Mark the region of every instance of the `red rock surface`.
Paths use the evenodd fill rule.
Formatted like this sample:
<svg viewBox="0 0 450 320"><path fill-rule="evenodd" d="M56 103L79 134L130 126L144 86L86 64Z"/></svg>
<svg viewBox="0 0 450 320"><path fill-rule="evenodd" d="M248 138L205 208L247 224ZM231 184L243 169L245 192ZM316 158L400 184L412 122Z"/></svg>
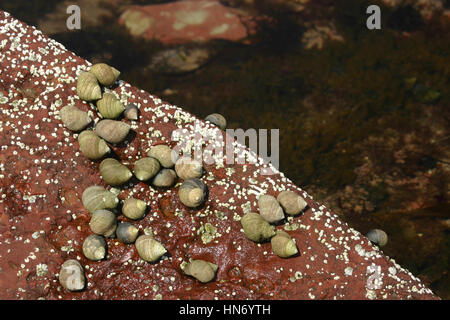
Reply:
<svg viewBox="0 0 450 320"><path fill-rule="evenodd" d="M0 146L0 299L253 299L437 299L435 295L416 278L382 253L358 232L350 228L328 209L315 202L305 191L295 185L281 173L265 177L259 173L263 165L221 165L220 158L214 165L205 165L206 173L203 178L209 189L209 198L200 210L188 209L179 202L176 187L170 190L158 190L138 181L123 188L118 198L124 199L132 194L148 203L151 209L145 218L134 223L142 229L151 227L157 240L167 248L169 254L155 264L147 263L140 259L133 245L125 245L114 239L108 239L108 257L104 261L90 262L83 255L81 249L84 239L91 233L88 225L90 216L81 203L82 191L92 184L103 184L98 169L99 163L90 161L79 152L77 136L62 125L57 111L69 103L88 111L98 120L94 105L81 101L76 94L76 79L79 72L88 68L90 64L34 28L21 23L0 10ZM132 162L146 154L150 145L163 142L174 145L170 138L173 129L184 128L191 132L214 133L216 129L186 112L120 80L114 90L124 102L138 104L142 117L131 125L135 133L127 142L112 148L123 163ZM285 260L273 254L269 243L256 244L246 238L241 229L240 217L249 210L257 212L257 195L264 193L275 195L287 188L304 196L310 206L304 213L276 227L287 231L297 243L300 255ZM84 266L88 284L82 292L67 292L58 282L59 267L67 259L76 259ZM207 260L219 266L216 280L203 285L181 272L180 263L190 258ZM217 228L216 236L210 243L204 243L199 232L206 222ZM247 154L247 150L237 147L236 153Z"/></svg>

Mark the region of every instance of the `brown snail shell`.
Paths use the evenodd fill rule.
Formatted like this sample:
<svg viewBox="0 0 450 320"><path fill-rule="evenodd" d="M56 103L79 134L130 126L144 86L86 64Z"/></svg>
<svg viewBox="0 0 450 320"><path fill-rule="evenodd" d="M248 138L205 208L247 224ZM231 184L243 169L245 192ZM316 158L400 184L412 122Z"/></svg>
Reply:
<svg viewBox="0 0 450 320"><path fill-rule="evenodd" d="M101 88L98 83L97 79L92 73L86 72L81 72L78 77L77 86L77 94L82 100L89 101L99 100L102 96Z"/></svg>
<svg viewBox="0 0 450 320"><path fill-rule="evenodd" d="M162 170L158 172L155 176L152 181L152 184L157 187L171 187L175 182L177 177L175 171L171 169L162 169Z"/></svg>
<svg viewBox="0 0 450 320"><path fill-rule="evenodd" d="M294 192L292 191L283 191L278 195L277 199L280 204L283 208L286 214L291 215L295 215L299 214L302 210L304 210L307 205L306 201L300 196Z"/></svg>
<svg viewBox="0 0 450 320"><path fill-rule="evenodd" d="M226 119L222 115L217 113L214 113L209 115L204 119L214 124L220 128L220 129L225 130L227 125L227 123Z"/></svg>
<svg viewBox="0 0 450 320"><path fill-rule="evenodd" d="M103 180L109 184L115 186L122 185L130 180L132 174L130 170L124 165L115 159L111 158L106 158L100 163L99 170Z"/></svg>
<svg viewBox="0 0 450 320"><path fill-rule="evenodd" d="M63 123L69 130L74 131L80 131L87 127L90 124L92 120L89 115L85 112L73 106L64 106L59 112L59 114Z"/></svg>
<svg viewBox="0 0 450 320"><path fill-rule="evenodd" d="M84 207L91 213L97 210L102 209L113 209L118 205L119 201L117 197L111 192L105 189L103 186L94 185L85 189L82 195L82 202Z"/></svg>
<svg viewBox="0 0 450 320"><path fill-rule="evenodd" d="M78 140L81 152L88 158L92 160L96 160L101 158L111 150L104 140L97 136L93 131L89 130L84 130L86 131L81 132L79 136L78 135Z"/></svg>
<svg viewBox="0 0 450 320"><path fill-rule="evenodd" d="M116 69L104 63L97 63L99 64L95 64L90 68L89 72L91 72L102 85L107 86L111 86L118 78L120 74L120 72Z"/></svg>
<svg viewBox="0 0 450 320"><path fill-rule="evenodd" d="M127 136L130 130L131 126L125 122L107 119L105 119L98 122L95 128L95 133L102 138L108 142L113 143L119 143L123 141Z"/></svg>
<svg viewBox="0 0 450 320"><path fill-rule="evenodd" d="M71 259L65 261L62 265L59 274L59 281L62 286L66 289L70 291L78 291L82 290L85 286L85 282L86 282L84 274L84 270L80 263L75 260Z"/></svg>
<svg viewBox="0 0 450 320"><path fill-rule="evenodd" d="M162 244L149 235L142 235L137 238L135 245L136 248L140 257L144 260L148 262L155 262L164 255L167 251Z"/></svg>
<svg viewBox="0 0 450 320"><path fill-rule="evenodd" d="M212 263L202 260L192 260L185 265L183 270L185 274L192 276L202 283L206 283L212 281L215 277L218 267L218 266Z"/></svg>
<svg viewBox="0 0 450 320"><path fill-rule="evenodd" d="M136 177L141 181L146 181L154 177L159 171L161 166L160 165L159 161L154 158L150 157L146 157L141 159L140 159L135 162L134 165L133 171Z"/></svg>
<svg viewBox="0 0 450 320"><path fill-rule="evenodd" d="M124 115L128 120L132 120L134 121L138 120L139 116L139 110L138 108L135 104L131 103L130 103L125 106Z"/></svg>
<svg viewBox="0 0 450 320"><path fill-rule="evenodd" d="M89 236L88 236L83 243L82 250L85 257L90 260L94 261L98 261L104 259L106 255L107 250L106 246L106 242L102 236L94 234L93 234Z"/></svg>
<svg viewBox="0 0 450 320"><path fill-rule="evenodd" d="M206 195L207 191L207 187L205 183L201 180L194 178L196 179L189 179L184 181L179 188L178 194L181 202L188 207L195 208L202 204L205 200Z"/></svg>
<svg viewBox="0 0 450 320"><path fill-rule="evenodd" d="M270 223L275 223L283 219L284 219L284 214L282 209L275 197L274 197L270 195L261 195L258 200L259 212L262 218L263 218Z"/></svg>
<svg viewBox="0 0 450 320"><path fill-rule="evenodd" d="M380 247L382 247L386 245L388 241L388 238L387 233L380 229L374 229L370 231L369 231L366 236L371 242L379 246Z"/></svg>
<svg viewBox="0 0 450 320"><path fill-rule="evenodd" d="M251 240L257 242L261 242L270 238L275 235L274 229L266 220L262 218L259 214L250 212L245 215L241 218L241 223L244 230L245 235Z"/></svg>
<svg viewBox="0 0 450 320"><path fill-rule="evenodd" d="M112 212L108 210L101 209L95 211L92 215L89 225L93 233L107 237L114 237L117 226L117 220L116 215Z"/></svg>
<svg viewBox="0 0 450 320"><path fill-rule="evenodd" d="M116 235L119 240L126 244L134 243L139 233L139 229L135 226L132 224L128 222L124 222L119 224L116 230Z"/></svg>
<svg viewBox="0 0 450 320"><path fill-rule="evenodd" d="M294 255L298 253L298 251L297 247L295 243L292 239L289 234L285 232L280 230L279 232L278 230L275 236L271 238L271 243L273 252L277 255L283 258L287 258Z"/></svg>
<svg viewBox="0 0 450 320"><path fill-rule="evenodd" d="M110 93L104 93L102 99L98 100L96 104L99 111L104 118L113 119L117 118L122 114L125 109L122 103L118 100L114 94Z"/></svg>
<svg viewBox="0 0 450 320"><path fill-rule="evenodd" d="M171 168L175 165L172 159L172 151L169 146L165 145L155 145L150 148L150 150L147 155L154 158L158 160L163 167L167 168Z"/></svg>
<svg viewBox="0 0 450 320"><path fill-rule="evenodd" d="M175 165L175 170L177 174L181 179L186 180L193 178L200 178L203 174L203 167L201 163L196 160L191 159L187 157L183 157L179 159L178 159Z"/></svg>
<svg viewBox="0 0 450 320"><path fill-rule="evenodd" d="M141 219L144 215L146 211L147 207L147 204L143 201L139 199L133 198L129 198L123 201L122 212L126 217L130 219L135 220Z"/></svg>

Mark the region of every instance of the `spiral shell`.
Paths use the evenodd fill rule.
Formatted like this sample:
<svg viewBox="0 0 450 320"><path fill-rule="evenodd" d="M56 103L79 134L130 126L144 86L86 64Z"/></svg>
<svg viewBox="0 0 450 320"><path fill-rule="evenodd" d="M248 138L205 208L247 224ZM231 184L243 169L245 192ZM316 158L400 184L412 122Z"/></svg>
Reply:
<svg viewBox="0 0 450 320"><path fill-rule="evenodd" d="M271 243L273 252L280 257L285 258L291 257L292 256L298 253L298 250L295 243L291 237L290 236L290 235L285 232L280 230L279 232L278 230L275 236L271 238Z"/></svg>
<svg viewBox="0 0 450 320"><path fill-rule="evenodd" d="M131 171L124 165L115 159L111 158L106 158L100 163L99 170L103 180L109 184L114 186L118 186L123 184L129 181L132 176Z"/></svg>
<svg viewBox="0 0 450 320"><path fill-rule="evenodd" d="M388 238L387 233L380 229L374 229L370 231L369 231L366 236L371 242L379 246L380 247L382 247L386 245L388 241Z"/></svg>
<svg viewBox="0 0 450 320"><path fill-rule="evenodd" d="M245 235L251 240L255 242L261 242L271 238L275 233L273 226L272 226L258 214L250 212L252 213L248 213L241 218L241 223L244 230Z"/></svg>
<svg viewBox="0 0 450 320"><path fill-rule="evenodd" d="M82 290L85 286L85 282L86 282L84 274L84 270L80 263L75 260L71 259L65 261L62 265L59 274L59 281L62 286L66 289L70 291L78 291Z"/></svg>
<svg viewBox="0 0 450 320"><path fill-rule="evenodd" d="M283 208L286 214L291 215L296 215L306 208L307 204L305 200L300 196L294 192L290 191L283 191L278 195L277 199L280 204Z"/></svg>
<svg viewBox="0 0 450 320"><path fill-rule="evenodd" d="M204 119L214 124L220 128L220 129L225 130L227 125L227 121L226 120L222 115L217 113L214 113L209 115Z"/></svg>
<svg viewBox="0 0 450 320"><path fill-rule="evenodd" d="M117 220L116 215L112 212L108 210L101 209L95 211L92 215L89 225L93 233L107 237L114 237L117 226Z"/></svg>
<svg viewBox="0 0 450 320"><path fill-rule="evenodd" d="M143 201L139 199L133 198L127 198L123 203L122 209L122 213L128 218L133 220L137 220L142 218L143 217L145 213L147 208L147 204Z"/></svg>
<svg viewBox="0 0 450 320"><path fill-rule="evenodd" d="M107 86L111 86L118 78L120 74L120 72L116 69L104 63L97 63L99 64L95 64L90 68L89 72L91 72L102 85Z"/></svg>
<svg viewBox="0 0 450 320"><path fill-rule="evenodd" d="M78 135L78 140L81 152L88 158L92 160L96 160L101 158L111 150L104 140L97 136L93 131L89 130L84 130L86 131L81 132L79 136Z"/></svg>
<svg viewBox="0 0 450 320"><path fill-rule="evenodd" d="M125 109L122 103L118 100L114 94L110 93L104 93L102 98L101 99L97 101L97 107L99 111L104 118L113 119L117 118L122 114Z"/></svg>
<svg viewBox="0 0 450 320"><path fill-rule="evenodd" d="M181 179L186 180L193 178L200 178L203 174L203 167L201 163L195 160L191 159L187 157L183 157L179 159L178 159L175 165L175 170L177 174Z"/></svg>
<svg viewBox="0 0 450 320"><path fill-rule="evenodd" d="M138 120L139 116L139 110L138 108L135 104L131 103L130 103L125 106L124 116L129 120L133 120L134 121Z"/></svg>
<svg viewBox="0 0 450 320"><path fill-rule="evenodd" d="M119 201L117 197L111 192L105 189L103 186L94 185L85 189L82 195L82 202L84 207L91 213L97 210L102 209L113 209L118 205Z"/></svg>
<svg viewBox="0 0 450 320"><path fill-rule="evenodd" d="M106 247L106 242L102 236L94 234L93 234L89 236L88 236L83 243L82 250L85 257L90 260L94 261L98 261L104 259L106 255L107 250Z"/></svg>
<svg viewBox="0 0 450 320"><path fill-rule="evenodd" d="M192 276L202 283L206 283L212 281L215 277L218 267L218 266L212 263L202 260L192 260L184 266L183 270L185 274Z"/></svg>
<svg viewBox="0 0 450 320"><path fill-rule="evenodd" d="M202 204L205 200L206 195L207 191L207 187L204 182L198 179L189 179L184 181L181 185L179 189L179 197L181 202L188 207L195 208Z"/></svg>
<svg viewBox="0 0 450 320"><path fill-rule="evenodd" d="M259 211L261 216L262 217L267 221L270 223L275 223L283 219L284 215L283 211L275 197L268 195L261 195L258 200Z"/></svg>
<svg viewBox="0 0 450 320"><path fill-rule="evenodd" d="M73 106L64 106L59 112L59 114L63 123L69 130L74 131L80 131L87 127L91 122L92 120L89 115L85 112Z"/></svg>
<svg viewBox="0 0 450 320"><path fill-rule="evenodd" d="M152 181L152 184L157 187L171 187L175 182L177 177L175 171L171 169L163 169L156 174Z"/></svg>
<svg viewBox="0 0 450 320"><path fill-rule="evenodd" d="M161 243L155 240L152 236L148 235L142 235L137 238L135 245L136 248L140 257L144 260L148 262L155 262L164 255L167 251Z"/></svg>
<svg viewBox="0 0 450 320"><path fill-rule="evenodd" d="M119 224L116 230L116 234L118 239L124 243L127 244L134 243L139 233L139 229L135 226L133 224L126 222L124 222Z"/></svg>
<svg viewBox="0 0 450 320"><path fill-rule="evenodd" d="M127 136L130 130L131 126L125 122L107 119L105 119L98 122L95 128L95 133L102 138L108 142L113 143L119 143L123 141Z"/></svg>
<svg viewBox="0 0 450 320"><path fill-rule="evenodd" d="M92 73L86 72L81 72L78 77L77 86L77 95L83 100L88 101L92 101L96 100L101 99L102 95L101 88L96 78Z"/></svg>
<svg viewBox="0 0 450 320"><path fill-rule="evenodd" d="M147 155L154 158L158 160L163 167L167 168L171 168L174 166L174 162L172 160L172 151L169 146L165 145L155 145L150 148L150 150Z"/></svg>
<svg viewBox="0 0 450 320"><path fill-rule="evenodd" d="M152 178L157 174L161 167L159 161L154 158L150 157L147 157L140 159L135 162L134 165L133 171L136 177L141 181L146 181Z"/></svg>

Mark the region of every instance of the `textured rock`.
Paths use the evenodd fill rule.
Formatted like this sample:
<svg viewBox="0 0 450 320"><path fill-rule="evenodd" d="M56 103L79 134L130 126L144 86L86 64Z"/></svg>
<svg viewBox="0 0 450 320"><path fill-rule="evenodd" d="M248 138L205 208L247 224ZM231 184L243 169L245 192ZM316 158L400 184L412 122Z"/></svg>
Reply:
<svg viewBox="0 0 450 320"><path fill-rule="evenodd" d="M29 27L0 11L0 163L0 299L95 299L99 298L116 299L334 299L437 299L435 295L415 277L386 256L358 232L350 228L333 213L280 173L265 177L259 173L265 165L227 165L217 159L216 163L204 166L207 173L202 178L209 188L208 199L202 208L196 210L187 208L180 203L176 188L168 190L157 190L139 181L124 188L118 196L122 200L132 196L146 201L150 208L148 216L134 223L143 230L151 227L155 239L163 244L170 254L154 265L142 261L134 247L107 238L108 259L98 262L88 261L82 254L82 242L90 234L89 225L90 214L81 204L81 194L92 184L103 185L98 168L100 163L88 160L78 150L77 134L66 130L56 112L69 103L89 113L96 122L99 118L95 106L80 100L76 95L76 76L91 65L33 27ZM185 127L194 137L196 132L225 134L211 124L198 119L186 112L120 80L115 90L124 104L133 102L140 108L141 118L131 126L137 135L122 145L110 146L121 161L133 162L147 154L150 145L162 143L174 145L170 138L172 130ZM287 189L298 193L309 203L306 211L276 228L288 232L298 247L299 255L284 260L272 253L270 243L257 244L247 239L241 229L240 219L246 212L257 211L257 195L264 193L275 196ZM85 269L87 285L81 292L70 292L60 287L57 275L63 262L68 259L77 259ZM206 260L218 266L216 280L203 285L185 274L180 265L190 258ZM237 154L249 154L244 147L235 144ZM119 221L128 221L122 215Z"/></svg>

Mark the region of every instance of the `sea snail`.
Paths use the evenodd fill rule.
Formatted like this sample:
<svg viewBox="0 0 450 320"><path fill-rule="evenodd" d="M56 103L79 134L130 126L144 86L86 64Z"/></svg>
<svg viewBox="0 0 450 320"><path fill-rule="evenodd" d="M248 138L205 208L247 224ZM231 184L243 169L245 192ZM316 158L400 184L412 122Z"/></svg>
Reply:
<svg viewBox="0 0 450 320"><path fill-rule="evenodd" d="M388 238L387 233L380 229L374 229L370 231L369 231L366 236L371 242L379 246L380 247L382 247L386 245L388 241Z"/></svg>
<svg viewBox="0 0 450 320"><path fill-rule="evenodd" d="M89 72L93 74L100 83L101 84L105 86L111 86L118 78L120 74L120 72L116 69L104 63L97 63L99 64L95 64L90 68Z"/></svg>
<svg viewBox="0 0 450 320"><path fill-rule="evenodd" d="M226 119L220 114L216 113L214 113L209 115L204 119L214 124L220 128L220 129L225 130L227 125Z"/></svg>
<svg viewBox="0 0 450 320"><path fill-rule="evenodd" d="M271 223L275 223L283 219L284 217L283 209L280 206L278 202L275 197L268 195L261 195L258 200L259 212L262 218L264 218L267 222Z"/></svg>
<svg viewBox="0 0 450 320"><path fill-rule="evenodd" d="M128 120L134 120L132 121L138 120L139 116L139 110L137 106L133 103L130 103L125 106L124 115Z"/></svg>
<svg viewBox="0 0 450 320"><path fill-rule="evenodd" d="M147 208L147 204L143 201L139 199L131 198L127 198L123 203L122 209L122 213L128 218L133 220L137 220L143 217Z"/></svg>
<svg viewBox="0 0 450 320"><path fill-rule="evenodd" d="M164 255L167 251L161 243L156 240L150 235L142 235L137 238L135 245L136 248L140 257L144 260L148 262L155 262Z"/></svg>
<svg viewBox="0 0 450 320"><path fill-rule="evenodd" d="M197 207L202 204L205 200L207 191L207 187L205 183L201 180L194 178L196 179L189 179L184 181L179 188L178 194L181 202L188 207L193 208Z"/></svg>
<svg viewBox="0 0 450 320"><path fill-rule="evenodd" d="M59 281L62 286L66 289L70 291L78 291L82 290L85 286L85 281L84 270L80 263L75 260L71 259L65 261L62 265L59 274Z"/></svg>
<svg viewBox="0 0 450 320"><path fill-rule="evenodd" d="M89 115L85 112L75 107L70 105L71 106L66 106L62 108L59 112L59 114L63 123L69 130L74 131L80 131L87 127L91 122L92 120Z"/></svg>
<svg viewBox="0 0 450 320"><path fill-rule="evenodd" d="M285 190L287 191L283 191L278 195L277 199L280 204L283 208L286 214L291 215L295 215L299 214L302 210L304 210L307 205L306 201L300 196L294 192Z"/></svg>
<svg viewBox="0 0 450 320"><path fill-rule="evenodd" d="M125 122L107 119L105 119L98 122L95 128L95 133L102 138L108 142L113 143L119 143L123 141L127 136L130 130L131 126Z"/></svg>
<svg viewBox="0 0 450 320"><path fill-rule="evenodd" d="M133 171L136 177L141 181L146 181L154 177L159 171L161 166L160 165L159 161L154 158L150 157L146 157L141 159L140 159L135 162L134 165Z"/></svg>
<svg viewBox="0 0 450 320"><path fill-rule="evenodd" d="M119 224L116 230L116 234L118 239L122 242L126 244L134 243L139 233L139 229L135 226L133 224L126 222L124 222Z"/></svg>
<svg viewBox="0 0 450 320"><path fill-rule="evenodd" d="M273 227L257 213L248 213L241 218L241 223L244 230L245 235L251 240L255 242L261 242L269 239L276 234Z"/></svg>
<svg viewBox="0 0 450 320"><path fill-rule="evenodd" d="M277 255L283 258L287 258L294 255L298 253L298 250L295 243L291 237L285 232L280 230L279 232L278 230L275 236L271 238L271 243L273 252Z"/></svg>
<svg viewBox="0 0 450 320"><path fill-rule="evenodd" d="M175 165L172 159L172 151L169 146L165 145L156 145L151 147L147 155L154 158L158 160L163 167L167 168L171 168Z"/></svg>
<svg viewBox="0 0 450 320"><path fill-rule="evenodd" d="M90 260L94 261L98 261L104 259L106 255L107 250L106 247L106 242L102 236L94 234L93 234L89 236L88 236L83 243L82 250L85 257Z"/></svg>
<svg viewBox="0 0 450 320"><path fill-rule="evenodd" d="M201 163L188 157L182 157L177 160L177 161L175 165L175 170L177 174L181 179L186 180L193 178L200 178L203 174L203 167Z"/></svg>
<svg viewBox="0 0 450 320"><path fill-rule="evenodd" d="M114 94L110 93L104 93L102 99L98 100L96 104L99 111L104 118L113 119L118 118L122 113L125 109L122 103L118 100Z"/></svg>
<svg viewBox="0 0 450 320"><path fill-rule="evenodd" d="M132 176L131 172L125 165L121 164L118 160L111 158L106 158L100 163L99 170L103 180L109 184L114 186L118 186L123 184L129 181Z"/></svg>
<svg viewBox="0 0 450 320"><path fill-rule="evenodd" d="M81 72L78 77L77 86L77 94L82 100L89 101L99 100L102 96L101 88L98 83L97 79L92 73L86 72Z"/></svg>
<svg viewBox="0 0 450 320"><path fill-rule="evenodd" d="M112 212L108 210L101 209L95 211L92 215L91 219L89 223L91 229L93 233L107 237L114 237L117 226L117 220L116 215Z"/></svg>
<svg viewBox="0 0 450 320"><path fill-rule="evenodd" d="M184 273L191 276L195 278L202 283L206 283L212 281L215 277L218 267L218 266L212 263L202 260L192 260L183 267Z"/></svg>
<svg viewBox="0 0 450 320"><path fill-rule="evenodd" d="M81 152L88 158L92 160L96 160L101 158L111 150L104 140L97 136L93 131L89 130L84 130L86 131L81 132L79 136L78 135L78 140Z"/></svg>
<svg viewBox="0 0 450 320"><path fill-rule="evenodd" d="M154 177L152 181L152 184L157 187L166 187L164 188L170 187L174 184L177 178L175 171L171 169L163 169L157 173Z"/></svg>
<svg viewBox="0 0 450 320"><path fill-rule="evenodd" d="M85 189L82 195L82 202L84 207L91 213L97 210L102 209L113 209L118 205L119 201L115 194L105 189L103 186L94 185Z"/></svg>

